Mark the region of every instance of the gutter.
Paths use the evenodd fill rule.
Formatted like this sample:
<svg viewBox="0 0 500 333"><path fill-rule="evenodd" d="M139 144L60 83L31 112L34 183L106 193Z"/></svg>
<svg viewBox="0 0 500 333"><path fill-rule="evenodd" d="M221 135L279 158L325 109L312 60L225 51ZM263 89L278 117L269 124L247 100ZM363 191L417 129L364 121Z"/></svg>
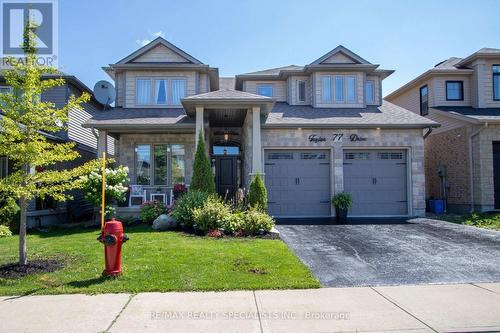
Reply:
<svg viewBox="0 0 500 333"><path fill-rule="evenodd" d="M472 142L473 138L479 134L482 130L488 127L488 122L484 122L486 123L480 128L473 132L469 137L469 143L468 141L469 147L469 177L470 199L470 213L474 212L474 199L473 178L473 159Z"/></svg>
<svg viewBox="0 0 500 333"><path fill-rule="evenodd" d="M428 131L424 134L423 138L424 140L431 134L433 130L432 127L428 127Z"/></svg>

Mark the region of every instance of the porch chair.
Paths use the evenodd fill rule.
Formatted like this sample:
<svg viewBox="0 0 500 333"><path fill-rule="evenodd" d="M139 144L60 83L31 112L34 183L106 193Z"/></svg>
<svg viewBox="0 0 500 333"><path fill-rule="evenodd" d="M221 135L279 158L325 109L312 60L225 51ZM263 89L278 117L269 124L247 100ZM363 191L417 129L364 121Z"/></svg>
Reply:
<svg viewBox="0 0 500 333"><path fill-rule="evenodd" d="M129 207L140 206L138 205L133 205L132 202L134 198L141 198L141 204L145 202L146 200L146 189L144 189L142 185L130 185L130 186Z"/></svg>

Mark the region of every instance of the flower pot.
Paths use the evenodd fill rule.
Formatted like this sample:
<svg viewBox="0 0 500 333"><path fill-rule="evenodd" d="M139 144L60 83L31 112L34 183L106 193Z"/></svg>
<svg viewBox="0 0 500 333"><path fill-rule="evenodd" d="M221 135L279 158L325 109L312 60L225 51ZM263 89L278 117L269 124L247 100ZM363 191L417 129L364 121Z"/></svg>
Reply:
<svg viewBox="0 0 500 333"><path fill-rule="evenodd" d="M345 224L347 222L347 218L348 210L346 209L342 209L336 208L336 219L337 223L341 224Z"/></svg>

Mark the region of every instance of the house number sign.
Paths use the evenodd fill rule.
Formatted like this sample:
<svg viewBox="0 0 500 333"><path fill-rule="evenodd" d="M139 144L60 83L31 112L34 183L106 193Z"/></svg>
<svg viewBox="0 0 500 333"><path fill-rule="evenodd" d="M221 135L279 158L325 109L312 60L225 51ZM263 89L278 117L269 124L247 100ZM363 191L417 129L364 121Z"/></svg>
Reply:
<svg viewBox="0 0 500 333"><path fill-rule="evenodd" d="M309 135L308 140L313 143L317 143L329 141L334 142L342 142L345 135L342 133L332 133L330 137L327 140L327 137L314 134ZM354 142L367 141L367 137L362 137L357 134L352 134L348 136L349 140L349 141Z"/></svg>

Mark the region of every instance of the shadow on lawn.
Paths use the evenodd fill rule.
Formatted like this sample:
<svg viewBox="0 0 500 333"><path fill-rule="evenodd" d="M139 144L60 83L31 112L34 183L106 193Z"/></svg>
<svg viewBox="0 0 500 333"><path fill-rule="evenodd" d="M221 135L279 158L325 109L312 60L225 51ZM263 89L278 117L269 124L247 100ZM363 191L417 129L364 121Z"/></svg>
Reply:
<svg viewBox="0 0 500 333"><path fill-rule="evenodd" d="M106 281L114 279L109 277L104 276L100 276L100 277L83 280L72 281L66 284L66 285L71 286L77 288L83 288L88 287L94 285L100 284Z"/></svg>

